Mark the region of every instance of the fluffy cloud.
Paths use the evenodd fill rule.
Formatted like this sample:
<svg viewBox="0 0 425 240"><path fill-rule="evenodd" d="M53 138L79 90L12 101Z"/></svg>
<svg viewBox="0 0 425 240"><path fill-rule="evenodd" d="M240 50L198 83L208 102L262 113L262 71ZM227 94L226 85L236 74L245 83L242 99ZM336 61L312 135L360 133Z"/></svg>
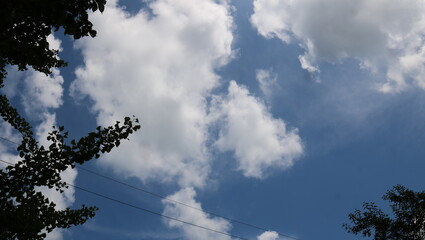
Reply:
<svg viewBox="0 0 425 240"><path fill-rule="evenodd" d="M277 37L288 44L293 37L300 42L307 52L299 58L303 68L313 73L318 71L317 62L324 61L337 63L347 58L357 59L361 66L369 69L374 72L382 72L386 74L388 80L379 89L385 92L400 91L411 83L425 89L425 70L424 66L425 60L424 42L425 24L425 3L421 0L403 0L399 1L383 0L361 0L357 1L343 0L254 0L254 13L251 17L251 21L261 35L268 38Z"/></svg>
<svg viewBox="0 0 425 240"><path fill-rule="evenodd" d="M62 104L63 87L62 89L63 78L60 74L60 71L57 69L53 69L52 75L48 76L44 74L31 69L26 72L24 80L24 89L25 93L21 95L24 108L26 115L33 116L34 112L41 113L46 111L49 109L54 109L60 107Z"/></svg>
<svg viewBox="0 0 425 240"><path fill-rule="evenodd" d="M163 200L165 207L163 214L171 217L195 224L218 231L226 233L230 230L231 226L229 222L220 218L214 218L203 212L170 202ZM184 239L193 240L203 239L207 240L211 239L218 240L230 240L230 236L223 235L185 224L172 220L166 220L166 224L170 227L179 229L183 234ZM196 193L193 188L186 188L166 198L172 199L176 201L181 202L198 209L202 209L201 204L195 201Z"/></svg>
<svg viewBox="0 0 425 240"><path fill-rule="evenodd" d="M299 136L296 129L291 131L287 130L285 123L280 119L276 119L271 116L263 102L250 95L248 90L244 86L239 86L236 82L232 81L229 86L227 96L215 99L213 111L216 119L222 119L224 126L220 131L219 138L215 143L219 150L224 151L233 151L239 164L239 169L242 170L245 176L262 178L267 169L279 167L284 169L293 165L295 159L301 155L303 151L303 147Z"/></svg>
<svg viewBox="0 0 425 240"><path fill-rule="evenodd" d="M258 69L256 72L256 78L259 84L260 88L260 89L263 94L267 99L271 98L272 94L273 94L273 90L275 90L278 85L277 84L277 76L272 70Z"/></svg>
<svg viewBox="0 0 425 240"><path fill-rule="evenodd" d="M256 238L259 240L275 240L279 239L279 234L277 232L271 231L267 231L263 233Z"/></svg>
<svg viewBox="0 0 425 240"><path fill-rule="evenodd" d="M52 69L52 73L47 76L43 73L38 72L29 67L27 71L18 71L17 67L8 66L7 71L8 74L5 81L5 86L1 91L10 99L16 97L20 98L22 104L26 115L34 120L39 120L43 118L42 114L51 110L59 108L62 104L63 89L62 85L64 81L59 69ZM62 50L61 45L61 41L50 34L47 39L51 48L53 49Z"/></svg>
<svg viewBox="0 0 425 240"><path fill-rule="evenodd" d="M165 181L177 180L181 186L201 186L209 173L209 155L204 144L208 138L207 115L207 104L206 97L218 83L219 78L213 70L224 65L233 55L231 47L233 39L232 31L233 25L230 8L225 1L201 0L160 0L151 2L152 15L143 11L131 16L112 2L102 15L93 15L93 21L98 33L97 38L81 40L78 44L84 57L85 65L76 71L77 78L73 85L73 96L89 96L94 102L93 108L98 114L98 124L107 125L126 115L135 115L141 119L142 131L136 135L132 136L132 140L107 156L103 162L120 172L143 179L161 179Z"/></svg>
<svg viewBox="0 0 425 240"><path fill-rule="evenodd" d="M272 166L289 167L302 150L299 138L295 131L287 132L282 120L272 118L263 104L248 95L247 91L233 84L230 90L244 93L237 96L231 95L232 100L225 106L240 102L235 97L241 97L248 102L247 112L255 111L242 116L238 109L225 108L224 99L220 114L216 113L217 106L211 107L210 99L214 98L213 91L220 83L220 79L215 70L226 64L232 57L233 27L232 8L226 1L202 0L158 0L150 2L150 12L141 11L137 14L131 15L111 1L103 14L95 14L91 17L99 33L95 39L82 39L76 44L82 53L85 64L76 70L77 79L72 84L71 93L77 99L87 97L93 101L93 109L100 125L108 125L124 116L135 115L141 120L142 131L131 137L131 141L124 144L101 160L101 164L108 166L124 176L133 176L143 180L158 180L168 182L176 182L183 187L191 186L202 187L208 178L211 162L214 158L209 147L215 140L210 128L218 119L209 115L222 116L237 121L239 117L255 117L251 121L257 125L247 126L249 130L258 127L250 136L254 138L250 141L246 139L247 133L246 129L235 129L233 122L224 126L226 129L216 145L222 150L235 150L239 163L246 176L261 177L266 169ZM259 76L263 88L270 93L269 87L273 82L274 74L263 72ZM250 154L241 153L249 148Z"/></svg>
<svg viewBox="0 0 425 240"><path fill-rule="evenodd" d="M16 97L20 98L22 104L26 115L35 120L38 120L43 117L41 114L60 107L62 104L63 89L62 85L64 81L63 77L58 69L52 69L52 73L48 77L43 73L37 72L30 67L27 71L20 71L15 67L8 67L7 72L9 72L5 81L5 86L1 91L10 99ZM51 39L58 45L59 40Z"/></svg>

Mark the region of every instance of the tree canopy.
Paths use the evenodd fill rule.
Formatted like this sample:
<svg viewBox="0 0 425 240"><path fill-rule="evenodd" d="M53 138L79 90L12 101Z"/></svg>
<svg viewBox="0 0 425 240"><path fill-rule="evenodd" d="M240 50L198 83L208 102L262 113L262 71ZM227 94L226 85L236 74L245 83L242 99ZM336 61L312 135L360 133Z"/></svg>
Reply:
<svg viewBox="0 0 425 240"><path fill-rule="evenodd" d="M1 0L0 9L0 78L4 78L6 73L5 68L6 65L17 65L20 70L25 70L29 65L38 71L49 74L52 68L66 66L66 62L58 58L58 51L49 48L49 44L47 38L52 32L63 28L64 34L73 36L76 39L86 36L96 36L96 32L93 28L93 24L89 20L88 11L98 11L103 12L107 0L16 0L12 1L6 0Z"/></svg>
<svg viewBox="0 0 425 240"><path fill-rule="evenodd" d="M0 170L0 239L44 239L47 233L57 228L68 228L74 225L82 224L88 219L93 217L97 208L84 206L78 209L57 210L54 202L43 195L38 188L43 186L63 192L69 185L61 179L61 173L67 169L95 158L99 158L102 153L106 153L119 146L122 140L128 139L129 135L140 129L137 119L126 117L122 123L118 122L114 125L106 128L99 127L93 132L78 140L67 140L68 134L63 127L57 127L48 135L47 139L51 144L47 147L42 146L35 139L30 123L26 121L10 103L9 99L4 95L0 95L0 114L4 121L9 124L21 134L22 140L17 149L18 154L21 159L18 163ZM103 11L107 0L17 0L13 1L5 0L0 0L0 90L4 85L7 65L16 65L19 70L25 70L30 66L35 70L49 75L53 68L66 66L66 62L58 58L58 51L50 48L47 38L52 32L62 28L64 34L72 36L76 39L86 36L94 37L96 33L89 19L89 11Z"/></svg>
<svg viewBox="0 0 425 240"><path fill-rule="evenodd" d="M18 114L16 110L8 105L7 100L3 96L0 100L0 111L3 118L22 134L22 141L17 149L22 160L15 165L7 167L5 171L0 169L0 224L1 228L0 239L43 239L47 233L56 228L68 228L74 225L82 224L88 219L93 217L97 208L83 206L79 209L55 210L56 204L44 196L37 188L43 186L61 191L69 186L61 178L60 173L70 167L74 168L77 164L81 164L94 158L99 158L101 153L109 152L120 144L121 140L127 139L129 135L140 128L137 120L126 117L123 124L117 123L113 126L105 128L98 127L96 132L92 132L77 141L72 140L69 145L66 141L68 134L62 126L51 132L47 138L51 143L47 150L36 141L28 123Z"/></svg>
<svg viewBox="0 0 425 240"><path fill-rule="evenodd" d="M348 215L353 225L343 224L347 231L356 235L360 234L365 237L373 237L374 240L421 240L425 239L425 191L419 192L412 191L401 185L397 185L387 192L383 197L383 199L391 202L390 206L392 210L392 214L388 214L379 208L375 203L367 202L363 204L363 211L358 210Z"/></svg>

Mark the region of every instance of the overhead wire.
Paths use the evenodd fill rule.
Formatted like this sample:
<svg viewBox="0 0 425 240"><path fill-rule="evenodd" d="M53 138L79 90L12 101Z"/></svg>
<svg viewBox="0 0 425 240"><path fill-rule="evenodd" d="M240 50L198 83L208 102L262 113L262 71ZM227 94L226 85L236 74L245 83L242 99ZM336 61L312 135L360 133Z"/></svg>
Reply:
<svg viewBox="0 0 425 240"><path fill-rule="evenodd" d="M102 198L133 208L142 211L165 218L185 224L189 225L193 227L197 227L205 230L224 235L237 239L244 240L249 240L248 238L242 237L237 235L231 234L221 231L200 225L183 220L156 212L151 210L128 203L111 197L95 192L82 187L81 187L65 182L65 184L74 188L93 195ZM9 165L14 165L11 163L0 159L0 161Z"/></svg>
<svg viewBox="0 0 425 240"><path fill-rule="evenodd" d="M145 193L158 198L177 204L196 210L204 213L224 219L229 221L259 230L264 231L272 231L263 227L252 224L242 221L221 215L213 212L204 210L200 208L195 207L179 201L171 199L167 197L139 187L120 181L116 179L99 173L82 167L76 166L77 169L82 170L88 173L108 180L122 185ZM273 230L275 232L281 237L290 238L296 240L301 240L298 238L294 237L281 233L277 231ZM8 141L17 144L19 144L12 141ZM0 139L9 140L3 138Z"/></svg>
<svg viewBox="0 0 425 240"><path fill-rule="evenodd" d="M224 216L213 212L204 210L200 208L195 207L182 202L178 201L172 199L156 193L147 190L133 185L128 184L111 177L98 173L97 172L80 167L77 166L78 169L85 171L89 173L106 179L117 183L130 188L146 193L158 198L177 204L196 210L204 213L224 219L229 221L250 227L258 230L267 231L271 231L271 230L258 226L248 223L235 219ZM280 236L283 237L290 238L296 240L300 240L297 238L274 231L275 232Z"/></svg>
<svg viewBox="0 0 425 240"><path fill-rule="evenodd" d="M195 227L214 232L220 234L224 235L237 239L246 240L250 240L246 238L236 235L231 234L221 231L210 228L200 225L186 221L176 218L159 213L145 208L141 207L113 198L91 191L81 187L70 184L66 184L80 190L91 194L114 202L143 211L165 218L179 222L185 224Z"/></svg>
<svg viewBox="0 0 425 240"><path fill-rule="evenodd" d="M8 142L14 144L19 145L19 143L13 141L3 137L0 137L0 139Z"/></svg>
<svg viewBox="0 0 425 240"><path fill-rule="evenodd" d="M14 165L14 164L0 159L0 163L1 162L5 163L9 165Z"/></svg>

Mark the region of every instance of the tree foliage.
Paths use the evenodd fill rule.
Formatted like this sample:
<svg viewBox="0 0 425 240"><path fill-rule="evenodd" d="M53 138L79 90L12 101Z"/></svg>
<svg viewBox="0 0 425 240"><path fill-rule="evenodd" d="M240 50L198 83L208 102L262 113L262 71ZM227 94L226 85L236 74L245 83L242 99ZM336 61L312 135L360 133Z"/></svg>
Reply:
<svg viewBox="0 0 425 240"><path fill-rule="evenodd" d="M20 70L25 70L29 65L38 71L49 74L52 68L66 66L65 62L57 57L58 51L50 49L47 37L52 31L56 31L63 27L64 34L73 36L76 39L86 36L95 36L97 32L93 29L93 25L89 20L88 11L98 11L103 12L107 0L12 0L0 0L0 78L3 79L6 73L5 68L6 65L17 65Z"/></svg>
<svg viewBox="0 0 425 240"><path fill-rule="evenodd" d="M74 225L82 224L88 219L93 217L97 208L84 206L78 209L57 210L54 202L47 198L39 191L39 187L47 187L62 192L69 185L61 179L61 173L67 169L95 158L99 158L102 153L106 153L119 146L122 140L127 139L129 135L141 128L137 119L126 117L123 123L118 122L114 125L106 128L99 127L93 132L78 140L68 140L68 134L63 127L55 128L46 138L51 142L48 147L41 146L36 140L29 123L13 108L5 95L0 95L0 116L23 136L17 150L21 160L16 164L0 170L0 239L22 240L27 239L44 239L47 233L57 228L68 228ZM16 65L19 70L26 70L28 66L47 75L51 73L52 68L62 67L66 66L66 62L59 59L57 50L51 49L47 40L52 31L56 31L62 28L64 34L72 36L76 39L86 36L94 37L96 33L89 19L89 11L103 11L107 0L0 0L0 89L7 74L6 65Z"/></svg>
<svg viewBox="0 0 425 240"><path fill-rule="evenodd" d="M63 193L63 189L69 187L61 178L60 173L71 167L72 168L89 160L100 157L100 153L110 152L113 148L119 146L122 139L127 139L129 135L140 128L137 120L126 117L123 124L117 123L113 126L105 128L98 127L96 132L92 132L77 141L73 140L68 144L66 140L69 134L61 126L50 133L47 138L51 143L47 150L36 141L30 126L18 113L15 109L8 104L8 100L2 95L0 101L0 111L2 118L20 132L23 140L17 149L22 160L15 165L7 167L5 171L0 170L0 239L43 239L47 233L56 228L68 228L74 225L82 224L88 219L94 216L96 208L83 206L79 209L55 210L56 204L36 189L43 186L53 188Z"/></svg>
<svg viewBox="0 0 425 240"><path fill-rule="evenodd" d="M377 207L375 203L367 202L363 204L363 211L358 210L348 215L353 225L343 224L347 231L356 235L360 234L364 237L373 237L374 240L421 240L425 239L425 191L417 192L410 190L401 185L397 185L387 192L383 197L383 199L391 202L390 206L392 210L392 214L387 214L379 208Z"/></svg>

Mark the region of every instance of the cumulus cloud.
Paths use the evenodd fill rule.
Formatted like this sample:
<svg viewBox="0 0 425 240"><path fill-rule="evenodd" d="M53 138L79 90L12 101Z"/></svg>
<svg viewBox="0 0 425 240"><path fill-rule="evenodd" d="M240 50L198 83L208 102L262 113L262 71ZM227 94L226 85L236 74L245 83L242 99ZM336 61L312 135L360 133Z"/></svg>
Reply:
<svg viewBox="0 0 425 240"><path fill-rule="evenodd" d="M244 86L239 86L236 82L231 81L228 90L228 95L224 97L217 97L213 103L214 107L212 111L217 119L222 119L224 125L219 134L219 138L214 145L221 151L233 151L239 165L239 170L241 170L245 176L259 178L263 177L266 171L271 168L288 168L294 164L294 160L302 154L303 148L301 140L296 129L292 130L288 130L283 120L274 118L268 111L264 103L258 99L250 95L248 90Z"/></svg>
<svg viewBox="0 0 425 240"><path fill-rule="evenodd" d="M272 70L258 69L256 72L256 78L259 84L261 92L262 92L264 96L268 99L270 99L273 93L273 89L274 91L278 85L277 82L277 74L275 74Z"/></svg>
<svg viewBox="0 0 425 240"><path fill-rule="evenodd" d="M48 240L62 240L63 238L64 231L63 229L59 229L57 228L55 229L49 233L47 235L45 239Z"/></svg>
<svg viewBox="0 0 425 240"><path fill-rule="evenodd" d="M49 44L49 48L55 50L61 51L63 50L61 44L62 44L61 40L57 38L52 34L51 34L47 37L47 41Z"/></svg>
<svg viewBox="0 0 425 240"><path fill-rule="evenodd" d="M62 85L64 80L59 70L57 69L52 69L52 73L48 76L42 73L36 71L30 67L27 71L20 71L15 67L8 67L7 72L9 72L5 81L5 86L1 91L10 99L15 97L19 97L24 108L25 114L33 119L41 118L43 116L34 115L58 108L62 105L63 88Z"/></svg>
<svg viewBox="0 0 425 240"><path fill-rule="evenodd" d="M11 99L16 96L18 92L17 90L20 78L21 80L25 74L25 72L20 71L19 72L17 67L15 66L6 66L7 76L5 80L4 87L0 89L0 92L5 95L10 99Z"/></svg>
<svg viewBox="0 0 425 240"><path fill-rule="evenodd" d="M223 219L209 216L209 215L203 212L180 205L179 205L163 200L165 207L163 214L171 217L195 224L218 231L226 233L231 229L231 224L227 221ZM166 224L170 227L179 229L182 232L184 239L193 240L203 239L207 240L211 239L218 240L230 240L230 236L223 235L192 226L172 220L166 220ZM201 204L195 200L196 194L195 190L192 188L185 188L172 195L167 197L176 201L181 202L198 209L202 209Z"/></svg>
<svg viewBox="0 0 425 240"><path fill-rule="evenodd" d="M279 239L279 234L277 232L271 231L267 231L258 236L257 237L258 240L275 240Z"/></svg>
<svg viewBox="0 0 425 240"><path fill-rule="evenodd" d="M215 71L232 59L233 26L232 8L227 1L205 0L156 0L149 3L150 12L141 11L131 15L111 1L103 14L95 14L91 17L99 33L95 39L80 39L76 46L82 53L84 64L76 70L76 78L71 87L71 94L77 99L89 98L94 103L92 107L97 116L97 122L101 125L108 125L124 116L135 115L140 119L143 131L131 136L131 140L103 158L100 163L127 177L133 176L143 180L157 180L176 183L183 187L191 186L200 187L204 186L210 172L210 165L214 158L210 145L217 137L210 132L212 124L220 120L209 115L219 115L211 109L210 99L214 97L213 92L220 84L220 78ZM272 166L289 167L302 150L300 140L295 131L287 131L282 120L272 118L264 106L248 94L246 90L239 90L244 93L237 96L246 99L249 105L246 110L255 112L246 114L247 119L253 115L254 128L253 140L248 140L245 129L233 130L234 126L223 125L226 129L216 145L222 150L235 150L241 170L248 176L263 177L263 171ZM264 72L259 74L260 81L265 91L270 94L270 86L274 84L274 74ZM236 119L240 114L238 109L225 108L224 99L221 110L230 119ZM253 156L241 152L249 148ZM244 89L233 85L230 90ZM231 104L240 101L232 99ZM242 144L234 143L240 140Z"/></svg>
<svg viewBox="0 0 425 240"><path fill-rule="evenodd" d="M383 0L361 0L357 1L343 0L254 0L254 12L251 17L251 21L261 35L267 38L277 37L288 44L293 38L300 42L306 52L299 58L303 68L312 73L318 72L317 64L321 61L326 61L334 63L338 63L348 58L352 58L358 60L361 66L369 69L374 72L380 71L386 74L387 81L381 86L379 90L386 92L402 90L412 83L421 88L425 89L424 58L425 4L422 0L403 0L399 1Z"/></svg>
<svg viewBox="0 0 425 240"><path fill-rule="evenodd" d="M212 89L217 86L219 78L215 73L215 69L225 64L232 58L233 24L230 7L226 1L202 0L157 0L150 4L152 15L143 11L131 16L112 2L102 15L96 13L92 19L99 33L95 39L84 39L76 45L82 52L85 64L76 71L77 78L73 85L73 96L79 97L89 96L94 102L93 110L97 113L98 124L107 125L127 115L135 115L140 118L142 129L141 133L132 137L131 141L105 157L103 163L128 176L135 176L141 179L161 179L165 181L177 180L181 186L202 186L209 172L209 155L204 144L208 138L207 121L207 97Z"/></svg>
<svg viewBox="0 0 425 240"><path fill-rule="evenodd" d="M42 73L38 72L31 70L27 71L25 75L24 82L25 94L21 95L24 108L27 115L32 116L36 112L43 112L49 109L54 109L60 107L62 104L62 100L63 90L62 85L64 80L60 73L59 69L53 69L52 75L48 76Z"/></svg>
<svg viewBox="0 0 425 240"><path fill-rule="evenodd" d="M52 110L59 108L62 104L63 89L62 85L64 81L59 69L52 69L52 73L49 75L35 71L33 68L29 67L27 71L18 71L18 68L14 66L8 66L7 71L7 75L4 88L2 88L2 92L10 99L16 97L20 98L22 104L26 115L34 120L38 120L43 119L43 114ZM61 41L50 34L47 39L51 48L61 50Z"/></svg>

